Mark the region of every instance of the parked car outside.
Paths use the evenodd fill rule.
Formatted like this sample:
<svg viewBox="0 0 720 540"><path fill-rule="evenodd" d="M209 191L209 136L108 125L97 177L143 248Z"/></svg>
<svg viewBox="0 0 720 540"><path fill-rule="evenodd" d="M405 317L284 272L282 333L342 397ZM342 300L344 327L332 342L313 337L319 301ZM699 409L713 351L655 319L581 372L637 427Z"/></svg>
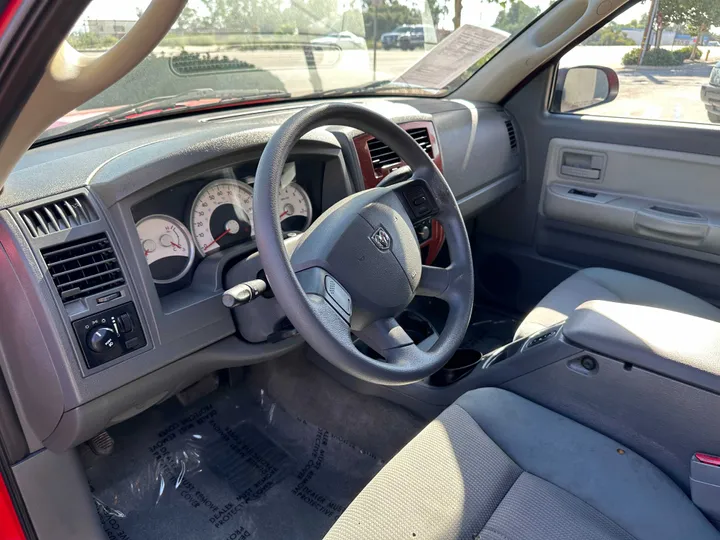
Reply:
<svg viewBox="0 0 720 540"><path fill-rule="evenodd" d="M347 31L342 31L340 32L335 32L319 38L314 39L310 42L314 45L327 46L336 46L343 49L366 49L366 43L364 38L356 35L354 33Z"/></svg>
<svg viewBox="0 0 720 540"><path fill-rule="evenodd" d="M401 34L397 39L398 47L403 50L412 50L418 47L424 47L426 40L426 34L423 26L413 27L410 31Z"/></svg>
<svg viewBox="0 0 720 540"><path fill-rule="evenodd" d="M381 39L382 47L386 50L399 47L398 38L403 35L411 31L414 27L421 26L419 25L403 25L394 29L393 31L381 34Z"/></svg>
<svg viewBox="0 0 720 540"><path fill-rule="evenodd" d="M709 120L714 123L720 123L720 61L712 69L708 83L701 86L701 99L705 106Z"/></svg>

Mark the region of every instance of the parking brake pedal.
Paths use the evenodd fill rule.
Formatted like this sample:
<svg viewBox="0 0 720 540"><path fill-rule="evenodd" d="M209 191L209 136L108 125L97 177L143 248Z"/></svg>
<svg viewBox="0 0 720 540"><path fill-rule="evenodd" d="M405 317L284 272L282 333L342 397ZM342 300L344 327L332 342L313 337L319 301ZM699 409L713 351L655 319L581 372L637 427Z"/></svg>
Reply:
<svg viewBox="0 0 720 540"><path fill-rule="evenodd" d="M107 456L111 455L114 449L114 440L107 431L103 431L95 436L87 442L88 445L94 454L101 456Z"/></svg>
<svg viewBox="0 0 720 540"><path fill-rule="evenodd" d="M188 407L195 402L213 392L219 388L219 379L218 374L214 373L205 377L199 381L181 391L176 394L177 398L184 407Z"/></svg>

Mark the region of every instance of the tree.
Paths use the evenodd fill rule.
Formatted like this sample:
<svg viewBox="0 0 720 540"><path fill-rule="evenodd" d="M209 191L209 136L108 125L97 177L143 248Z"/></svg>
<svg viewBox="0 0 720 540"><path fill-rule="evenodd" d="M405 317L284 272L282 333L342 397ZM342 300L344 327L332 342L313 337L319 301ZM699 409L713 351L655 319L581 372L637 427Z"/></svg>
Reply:
<svg viewBox="0 0 720 540"><path fill-rule="evenodd" d="M176 22L178 29L184 32L194 32L198 30L202 23L202 22L197 13L193 8L186 6L182 11Z"/></svg>
<svg viewBox="0 0 720 540"><path fill-rule="evenodd" d="M280 17L284 24L293 25L297 29L300 34L322 34L333 31L339 31L343 23L342 17L337 12L338 0L290 0L290 6L283 11ZM260 0L258 1L271 2L276 6L279 2L276 0Z"/></svg>
<svg viewBox="0 0 720 540"><path fill-rule="evenodd" d="M448 7L444 0L426 0L427 9L428 8L432 18L433 25L437 27L438 24L442 15L447 15L449 11ZM443 2L441 6L441 1Z"/></svg>
<svg viewBox="0 0 720 540"><path fill-rule="evenodd" d="M613 25L607 25L596 32L585 41L583 45L602 46L608 46L615 45L630 46L635 45L635 42L627 37L621 30Z"/></svg>
<svg viewBox="0 0 720 540"><path fill-rule="evenodd" d="M457 29L461 26L462 0L454 0L454 13L453 20L454 28Z"/></svg>
<svg viewBox="0 0 720 540"><path fill-rule="evenodd" d="M342 14L342 20L339 29L349 31L361 37L370 37L372 36L367 36L365 26L365 20L361 11L357 9L347 11Z"/></svg>
<svg viewBox="0 0 720 540"><path fill-rule="evenodd" d="M720 3L716 0L656 0L660 2L660 11L662 12L664 20L679 25L685 26L696 38L691 58L695 58L695 53L704 33L710 29L710 27L720 25Z"/></svg>
<svg viewBox="0 0 720 540"><path fill-rule="evenodd" d="M400 3L399 0L383 0L377 7L377 39L384 33L389 32L402 25L422 24L422 15L420 11ZM372 0L364 0L364 13L365 35L370 39L373 35L373 30L375 14L375 7Z"/></svg>
<svg viewBox="0 0 720 540"><path fill-rule="evenodd" d="M226 0L201 0L208 14L209 15L203 19L203 24L206 28L215 30L227 27L226 26L228 14L228 8Z"/></svg>
<svg viewBox="0 0 720 540"><path fill-rule="evenodd" d="M511 34L515 34L524 28L540 14L541 10L539 7L530 7L521 0L516 1L512 1L508 7L498 15L494 27L508 32Z"/></svg>
<svg viewBox="0 0 720 540"><path fill-rule="evenodd" d="M225 29L232 30L255 33L274 33L278 29L281 16L281 12L277 2L268 0L225 0Z"/></svg>
<svg viewBox="0 0 720 540"><path fill-rule="evenodd" d="M286 3L275 0L200 0L203 9L197 10L190 7L185 8L178 19L177 26L182 31L204 31L208 32L225 31L248 33L275 33L292 34L296 32L303 34L321 34L342 29L345 17L337 12L338 0L290 0Z"/></svg>
<svg viewBox="0 0 720 540"><path fill-rule="evenodd" d="M627 28L631 28L636 29L644 28L647 24L648 20L648 14L644 13L639 20L635 19L631 20L627 25L623 25Z"/></svg>

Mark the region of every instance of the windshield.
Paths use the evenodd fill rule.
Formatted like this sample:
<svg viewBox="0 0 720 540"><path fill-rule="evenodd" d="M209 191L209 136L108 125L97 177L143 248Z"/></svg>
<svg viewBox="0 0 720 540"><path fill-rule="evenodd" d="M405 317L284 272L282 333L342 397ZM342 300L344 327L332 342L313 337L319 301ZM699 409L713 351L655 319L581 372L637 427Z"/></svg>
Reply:
<svg viewBox="0 0 720 540"><path fill-rule="evenodd" d="M524 29L550 5L550 0L509 1L405 0L190 0L170 32L149 56L122 79L52 125L39 139L45 139L143 118L223 106L228 107L263 102L345 95L404 95L438 97L452 91L493 56L512 37ZM130 31L150 0L93 0L75 26L67 41L76 49L90 56L100 55ZM454 12L455 4L463 5L458 17Z"/></svg>

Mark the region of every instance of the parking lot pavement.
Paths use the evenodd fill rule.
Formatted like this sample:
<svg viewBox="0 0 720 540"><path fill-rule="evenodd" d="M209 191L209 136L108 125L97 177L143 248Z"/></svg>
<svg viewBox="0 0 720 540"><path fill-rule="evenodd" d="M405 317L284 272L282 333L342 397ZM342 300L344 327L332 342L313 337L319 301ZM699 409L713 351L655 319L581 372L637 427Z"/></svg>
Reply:
<svg viewBox="0 0 720 540"><path fill-rule="evenodd" d="M587 111L586 113L601 116L641 119L707 123L708 119L704 106L700 98L700 89L702 84L707 83L714 60L720 60L720 47L700 48L702 52L710 51L710 63L687 63L682 66L667 68L627 68L622 65L622 56L633 47L576 47L562 59L561 66L568 67L575 65L599 65L611 67L618 73L620 84L619 94L613 102ZM378 51L378 71L384 71L398 75L406 68L408 62L412 56L419 58L423 53L419 51Z"/></svg>
<svg viewBox="0 0 720 540"><path fill-rule="evenodd" d="M700 98L700 86L707 82L708 78L699 76L667 75L632 72L630 73L619 73L620 89L618 96L613 102L589 110L587 114L642 119L708 123L708 119L704 106Z"/></svg>
<svg viewBox="0 0 720 540"><path fill-rule="evenodd" d="M708 122L707 116L700 98L700 86L707 82L712 67L712 63L695 63L673 68L626 68L622 66L622 57L632 47L577 47L562 59L561 66L568 67L575 65L601 65L611 67L617 71L620 79L620 91L614 102L589 110L587 114L642 119L683 121L688 122ZM324 89L328 89L360 84L372 79L372 51L368 51L368 69L360 62L352 63L352 69L336 71L329 66L323 75L321 66L321 79ZM423 56L425 51L377 50L377 79L394 78ZM289 91L309 91L308 76L274 71L288 86ZM720 48L715 47L711 49L711 58L720 57ZM253 62L253 58L245 57L246 61ZM262 59L257 57L258 64L262 64Z"/></svg>
<svg viewBox="0 0 720 540"><path fill-rule="evenodd" d="M700 48L703 53L709 51L710 62L691 63L672 68L626 68L622 66L622 56L633 47L603 46L577 46L562 58L560 66L597 65L611 67L618 72L620 83L619 95L612 103L596 107L585 114L643 119L694 122L707 122L707 116L700 98L700 88L708 79L713 62L720 59L720 47ZM376 72L373 73L373 50L345 51L341 54L319 53L315 55L320 85L325 90L365 84L374 80L392 79L398 76L425 54L423 50L406 51L377 49ZM186 47L189 52L205 52L239 59L271 72L279 78L290 93L299 95L312 92L316 89L309 75L302 50L251 51L202 47ZM170 55L177 51L169 49L164 53Z"/></svg>
<svg viewBox="0 0 720 540"><path fill-rule="evenodd" d="M632 47L577 47L563 59L561 65L567 67L574 65L599 65L611 67L618 73L620 85L619 94L613 102L586 111L587 114L625 118L708 123L708 118L700 97L701 84L707 83L713 63L688 63L680 67L666 68L626 68L622 66L622 57ZM403 62L407 62L411 54L419 58L421 52L383 51L378 56L378 69L399 75L405 68ZM712 47L710 56L711 60L715 58L720 59L720 47Z"/></svg>

